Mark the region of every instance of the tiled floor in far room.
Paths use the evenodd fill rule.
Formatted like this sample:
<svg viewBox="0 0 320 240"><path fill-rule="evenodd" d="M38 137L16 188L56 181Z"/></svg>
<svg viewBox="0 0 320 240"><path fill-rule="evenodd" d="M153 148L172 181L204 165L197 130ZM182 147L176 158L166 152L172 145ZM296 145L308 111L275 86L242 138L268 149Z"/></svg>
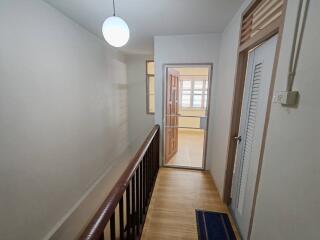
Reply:
<svg viewBox="0 0 320 240"><path fill-rule="evenodd" d="M173 156L167 164L169 166L181 166L188 167L201 168L202 166L203 151L204 137L204 131L200 129L178 129L178 151L175 156Z"/></svg>

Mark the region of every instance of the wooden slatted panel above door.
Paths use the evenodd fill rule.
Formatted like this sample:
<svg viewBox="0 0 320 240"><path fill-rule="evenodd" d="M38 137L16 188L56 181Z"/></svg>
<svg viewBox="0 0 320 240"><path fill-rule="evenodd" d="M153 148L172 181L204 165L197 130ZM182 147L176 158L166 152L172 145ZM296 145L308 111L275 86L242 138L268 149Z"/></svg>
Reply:
<svg viewBox="0 0 320 240"><path fill-rule="evenodd" d="M284 0L256 0L252 6L242 18L241 30L240 41L240 46L245 43L269 25L276 21L280 19L284 13Z"/></svg>

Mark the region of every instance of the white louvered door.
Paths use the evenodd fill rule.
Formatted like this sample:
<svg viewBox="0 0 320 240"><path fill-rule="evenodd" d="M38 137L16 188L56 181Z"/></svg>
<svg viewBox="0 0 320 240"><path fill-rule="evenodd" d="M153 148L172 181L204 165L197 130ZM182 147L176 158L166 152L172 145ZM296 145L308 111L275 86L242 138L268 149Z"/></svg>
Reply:
<svg viewBox="0 0 320 240"><path fill-rule="evenodd" d="M239 136L241 136L241 140L238 140L233 179L232 186L232 197L231 208L243 239L247 239L250 221L255 186L258 168L261 147L262 137L264 127L269 91L271 80L277 40L277 35L262 44L250 52L248 58L244 92L241 115L239 130Z"/></svg>

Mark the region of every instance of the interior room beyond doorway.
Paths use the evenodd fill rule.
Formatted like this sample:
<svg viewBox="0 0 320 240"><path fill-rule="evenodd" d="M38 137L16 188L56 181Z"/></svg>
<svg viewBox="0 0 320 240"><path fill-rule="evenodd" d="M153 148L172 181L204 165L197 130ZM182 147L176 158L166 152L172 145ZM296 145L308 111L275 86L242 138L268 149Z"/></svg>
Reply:
<svg viewBox="0 0 320 240"><path fill-rule="evenodd" d="M210 81L211 71L211 65L188 65L184 66L176 66L168 67L166 76L165 111L165 166L185 167L201 169L204 167L206 139L208 108L208 101Z"/></svg>

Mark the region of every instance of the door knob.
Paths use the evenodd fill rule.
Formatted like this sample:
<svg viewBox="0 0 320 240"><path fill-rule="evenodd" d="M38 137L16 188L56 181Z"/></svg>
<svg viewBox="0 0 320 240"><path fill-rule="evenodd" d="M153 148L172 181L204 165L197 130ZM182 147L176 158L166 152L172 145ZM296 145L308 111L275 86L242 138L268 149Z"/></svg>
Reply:
<svg viewBox="0 0 320 240"><path fill-rule="evenodd" d="M233 138L235 139L233 140L241 142L242 139L241 136L237 136Z"/></svg>

